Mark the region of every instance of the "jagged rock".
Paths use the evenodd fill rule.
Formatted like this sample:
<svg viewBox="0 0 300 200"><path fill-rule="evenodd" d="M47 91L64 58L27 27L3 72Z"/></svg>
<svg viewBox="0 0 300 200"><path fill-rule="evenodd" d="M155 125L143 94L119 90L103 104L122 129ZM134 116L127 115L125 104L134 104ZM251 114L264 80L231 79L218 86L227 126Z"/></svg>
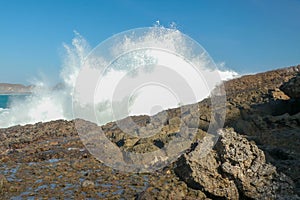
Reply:
<svg viewBox="0 0 300 200"><path fill-rule="evenodd" d="M217 198L222 198L235 199L242 198L267 199L273 199L281 197L292 198L296 198L298 197L293 195L294 185L290 178L281 173L277 173L276 169L273 165L266 163L265 156L263 152L252 142L250 142L244 137L234 132L233 129L224 129L219 131L220 137L214 149L205 156L203 156L203 149L200 142L196 148L192 151L183 155L176 163L175 171L178 176L187 183L189 187L204 191L208 197Z"/></svg>
<svg viewBox="0 0 300 200"><path fill-rule="evenodd" d="M287 82L283 84L280 88L282 91L290 97L295 99L299 99L300 97L300 76L298 73L298 76L292 78Z"/></svg>
<svg viewBox="0 0 300 200"><path fill-rule="evenodd" d="M1 199L27 199L31 198L46 199L56 196L67 199L132 199L136 197L143 199L215 199L219 197L223 199L246 199L250 196L259 199L264 198L263 194L269 194L268 199L298 199L293 195L290 178L296 183L296 192L300 196L300 181L299 177L300 159L300 107L293 98L288 100L279 88L283 83L294 77L300 70L299 66L257 74L244 76L224 83L226 90L226 117L225 126L234 127L237 132L245 134L244 138L229 131L229 136L222 136L214 150L205 156L204 149L199 147L204 143L199 141L205 140L210 122L216 120L211 114L211 104L209 98L195 104L167 110L156 116L138 116L132 117L134 124L131 136L114 121L100 127L92 123L87 123L79 119L71 121L60 120L32 125L18 126L0 130L0 174L5 175ZM96 159L83 145L77 132L79 127L84 134L92 130L101 129L109 140L122 150L138 153L154 152L167 146L178 133L183 130L180 125L186 125L187 130L196 130L193 144L188 153L181 157L177 162L167 166L168 170L159 170L154 173L140 173L136 174L113 170ZM82 187L83 180L93 180L94 185L92 189ZM263 150L266 156L253 144L248 142L245 137L255 141L259 148ZM190 116L197 116L199 121ZM288 177L279 172L285 173Z"/></svg>
<svg viewBox="0 0 300 200"><path fill-rule="evenodd" d="M275 90L270 90L269 92L273 99L278 100L286 100L290 99L289 96L287 96L284 92L277 88L273 89Z"/></svg>

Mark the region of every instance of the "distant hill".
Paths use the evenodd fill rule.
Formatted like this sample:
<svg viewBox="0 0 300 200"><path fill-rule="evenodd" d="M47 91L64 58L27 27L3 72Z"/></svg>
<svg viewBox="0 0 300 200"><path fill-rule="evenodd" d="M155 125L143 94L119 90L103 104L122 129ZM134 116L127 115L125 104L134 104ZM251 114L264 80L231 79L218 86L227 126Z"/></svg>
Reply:
<svg viewBox="0 0 300 200"><path fill-rule="evenodd" d="M18 93L16 94L21 93L31 93L31 92L33 88L33 86L29 85L31 86L27 86L20 84L14 84L4 83L0 83L0 94L11 94Z"/></svg>

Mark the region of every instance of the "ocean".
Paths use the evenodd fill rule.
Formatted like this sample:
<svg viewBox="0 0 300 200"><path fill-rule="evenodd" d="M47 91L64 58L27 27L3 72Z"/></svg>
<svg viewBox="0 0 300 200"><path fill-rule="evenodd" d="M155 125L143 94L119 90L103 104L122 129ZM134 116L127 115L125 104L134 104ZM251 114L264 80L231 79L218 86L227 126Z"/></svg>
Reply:
<svg viewBox="0 0 300 200"><path fill-rule="evenodd" d="M8 104L10 95L0 95L0 109L4 109L8 108Z"/></svg>
<svg viewBox="0 0 300 200"><path fill-rule="evenodd" d="M7 109L9 109L10 105L11 102L17 100L23 100L29 95L27 94L3 94L1 95L0 96L0 110Z"/></svg>

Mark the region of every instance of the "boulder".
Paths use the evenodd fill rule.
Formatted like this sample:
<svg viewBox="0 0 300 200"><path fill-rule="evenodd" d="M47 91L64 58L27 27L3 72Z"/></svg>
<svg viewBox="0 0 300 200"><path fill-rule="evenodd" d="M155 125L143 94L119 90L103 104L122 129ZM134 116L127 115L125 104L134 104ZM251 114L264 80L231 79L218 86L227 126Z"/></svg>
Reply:
<svg viewBox="0 0 300 200"><path fill-rule="evenodd" d="M238 198L271 199L284 198L293 199L297 199L297 195L293 195L294 185L290 178L281 173L278 173L273 165L266 163L265 155L253 142L249 142L246 138L238 134L231 129L223 129L219 131L220 137L213 150L207 153L207 148L204 155L203 143L201 140L194 150L183 155L176 163L174 171L189 187L203 191L207 197L213 198L240 199Z"/></svg>
<svg viewBox="0 0 300 200"><path fill-rule="evenodd" d="M291 78L288 82L286 82L281 86L280 87L281 90L290 97L294 99L299 99L300 97L300 74L295 77Z"/></svg>

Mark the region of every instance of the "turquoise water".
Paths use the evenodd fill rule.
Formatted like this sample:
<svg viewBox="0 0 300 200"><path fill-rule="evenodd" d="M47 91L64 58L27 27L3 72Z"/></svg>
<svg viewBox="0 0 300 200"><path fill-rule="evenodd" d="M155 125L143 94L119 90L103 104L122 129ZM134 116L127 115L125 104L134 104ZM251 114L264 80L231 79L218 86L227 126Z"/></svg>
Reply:
<svg viewBox="0 0 300 200"><path fill-rule="evenodd" d="M0 95L0 108L8 108L9 96L11 95Z"/></svg>
<svg viewBox="0 0 300 200"><path fill-rule="evenodd" d="M17 99L25 99L26 96L29 96L27 95L23 95L23 94L21 95L0 95L0 108L4 109L9 108L9 105L12 100Z"/></svg>

